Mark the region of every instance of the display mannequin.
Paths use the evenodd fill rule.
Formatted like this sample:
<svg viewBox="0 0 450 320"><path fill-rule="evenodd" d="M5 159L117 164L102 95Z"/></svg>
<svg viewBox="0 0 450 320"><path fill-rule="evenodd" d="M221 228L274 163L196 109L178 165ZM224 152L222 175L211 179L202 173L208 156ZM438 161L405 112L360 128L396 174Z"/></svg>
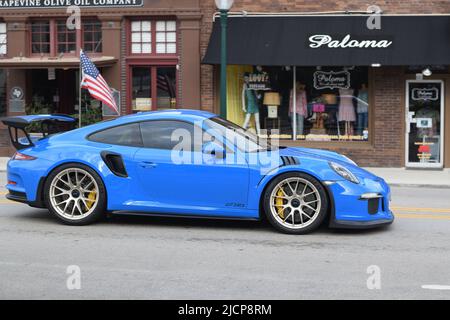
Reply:
<svg viewBox="0 0 450 320"><path fill-rule="evenodd" d="M356 117L354 105L353 106L354 90L352 89L340 89L340 98L339 111L338 122L345 122L345 136L353 135L353 124L356 120Z"/></svg>
<svg viewBox="0 0 450 320"><path fill-rule="evenodd" d="M250 122L252 114L254 115L256 127L256 131L259 136L261 133L260 123L260 119L259 102L257 98L257 93L253 90L249 88L249 75L247 72L244 76L244 82L242 92L242 108L245 114L246 112L245 121L243 127L246 131L249 127Z"/></svg>
<svg viewBox="0 0 450 320"><path fill-rule="evenodd" d="M368 91L367 86L366 84L362 84L362 86L359 90L357 100L358 100L357 107L357 127L358 133L359 135L363 135L363 131L368 130Z"/></svg>
<svg viewBox="0 0 450 320"><path fill-rule="evenodd" d="M306 86L300 82L296 82L296 102L295 115L294 112L294 90L291 90L290 97L290 106L289 115L293 123L294 116L296 116L296 121L297 135L304 135L304 120L307 115L307 96L305 90Z"/></svg>

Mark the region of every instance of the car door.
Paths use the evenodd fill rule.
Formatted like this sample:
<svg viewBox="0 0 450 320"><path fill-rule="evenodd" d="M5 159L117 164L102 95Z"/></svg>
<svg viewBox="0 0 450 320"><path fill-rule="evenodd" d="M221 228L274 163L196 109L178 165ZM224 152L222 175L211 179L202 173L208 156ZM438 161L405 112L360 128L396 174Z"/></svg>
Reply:
<svg viewBox="0 0 450 320"><path fill-rule="evenodd" d="M137 151L143 146L139 123L130 123L112 127L91 134L88 138L89 142L89 146L97 148L104 163L100 169L103 173L108 194L108 199L109 209L116 210L129 210L128 203L138 200L137 196L135 192L135 187L138 182L136 179L137 175L134 157Z"/></svg>
<svg viewBox="0 0 450 320"><path fill-rule="evenodd" d="M193 141L199 139L193 139L194 132L203 132L200 128L195 129L194 123L171 120L141 122L141 131L144 143L144 147L137 152L135 156L136 165L140 181L140 190L145 197L148 205L163 208L173 209L178 212L184 210L214 215L219 215L228 210L244 209L247 207L249 175L249 170L246 160L230 164L211 155L206 155L204 162L202 147L192 142L188 143L192 150L183 150L183 157L184 161L180 161L179 154L176 147L180 145L180 140L173 141L174 135L177 131L188 133ZM230 149L227 156L232 156Z"/></svg>

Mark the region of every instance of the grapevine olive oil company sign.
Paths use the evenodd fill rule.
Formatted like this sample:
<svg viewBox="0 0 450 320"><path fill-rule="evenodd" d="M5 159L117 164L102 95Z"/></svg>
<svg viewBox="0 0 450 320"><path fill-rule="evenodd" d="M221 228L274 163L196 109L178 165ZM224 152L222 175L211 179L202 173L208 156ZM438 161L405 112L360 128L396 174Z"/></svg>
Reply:
<svg viewBox="0 0 450 320"><path fill-rule="evenodd" d="M349 48L362 49L386 49L392 46L393 43L394 42L386 39L353 39L349 33L345 37L334 37L330 35L313 35L309 37L309 47L313 49L325 48L336 49L345 49Z"/></svg>
<svg viewBox="0 0 450 320"><path fill-rule="evenodd" d="M349 89L351 85L351 77L350 72L346 71L340 71L336 72L332 71L328 72L320 71L314 72L314 86L316 90L331 89Z"/></svg>
<svg viewBox="0 0 450 320"><path fill-rule="evenodd" d="M0 9L42 8L62 8L71 6L88 7L116 7L139 6L143 6L143 0L0 0Z"/></svg>

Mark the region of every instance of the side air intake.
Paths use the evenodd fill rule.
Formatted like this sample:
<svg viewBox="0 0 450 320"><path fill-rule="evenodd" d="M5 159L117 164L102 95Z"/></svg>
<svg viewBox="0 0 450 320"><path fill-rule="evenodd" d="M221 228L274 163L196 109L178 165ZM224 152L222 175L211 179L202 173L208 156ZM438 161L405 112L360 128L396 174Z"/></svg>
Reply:
<svg viewBox="0 0 450 320"><path fill-rule="evenodd" d="M108 167L111 171L113 173L117 176L124 178L127 178L128 176L123 160L122 156L119 154L114 153L110 152L102 152L101 155L103 160Z"/></svg>
<svg viewBox="0 0 450 320"><path fill-rule="evenodd" d="M289 166L300 165L300 160L299 162L298 158L290 156L281 156L281 159L283 163L283 166Z"/></svg>

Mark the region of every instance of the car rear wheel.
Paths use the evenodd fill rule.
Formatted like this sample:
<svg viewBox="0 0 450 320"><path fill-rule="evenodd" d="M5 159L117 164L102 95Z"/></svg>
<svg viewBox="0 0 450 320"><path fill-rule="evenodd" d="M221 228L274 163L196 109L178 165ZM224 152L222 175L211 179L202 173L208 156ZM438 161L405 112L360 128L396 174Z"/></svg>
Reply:
<svg viewBox="0 0 450 320"><path fill-rule="evenodd" d="M316 230L322 223L327 215L328 207L328 199L324 188L319 181L308 175L301 173L288 173L279 176L271 182L266 190L264 197L264 209L269 222L278 230L284 233L291 234L305 234Z"/></svg>
<svg viewBox="0 0 450 320"><path fill-rule="evenodd" d="M69 225L86 225L97 221L104 216L106 201L106 193L104 185L101 179L95 171L88 167L80 164L68 164L59 168L50 174L45 185L45 198L48 209L62 222Z"/></svg>

